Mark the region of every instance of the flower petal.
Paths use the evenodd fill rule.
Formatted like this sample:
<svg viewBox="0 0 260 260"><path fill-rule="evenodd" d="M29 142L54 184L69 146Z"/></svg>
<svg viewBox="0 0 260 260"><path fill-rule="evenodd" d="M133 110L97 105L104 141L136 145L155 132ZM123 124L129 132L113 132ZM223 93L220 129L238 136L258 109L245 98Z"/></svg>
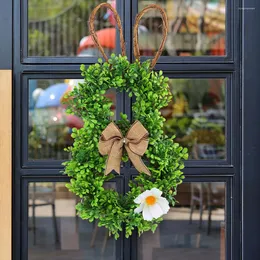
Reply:
<svg viewBox="0 0 260 260"><path fill-rule="evenodd" d="M169 213L168 212L170 208L169 205L169 203L165 198L161 197L157 199L157 202L160 206L163 212L163 214Z"/></svg>
<svg viewBox="0 0 260 260"><path fill-rule="evenodd" d="M146 191L142 193L136 198L135 198L134 202L137 204L138 204L142 203L145 199L147 197L152 195L152 192L149 190Z"/></svg>
<svg viewBox="0 0 260 260"><path fill-rule="evenodd" d="M156 204L153 205L149 207L149 210L151 214L153 217L154 218L156 219L160 217L164 214L163 211L163 210L160 205L156 203Z"/></svg>
<svg viewBox="0 0 260 260"><path fill-rule="evenodd" d="M162 195L162 191L156 188L152 188L151 191L154 196L158 198Z"/></svg>
<svg viewBox="0 0 260 260"><path fill-rule="evenodd" d="M141 203L139 207L137 207L134 211L135 213L139 213L142 212L145 204L143 203Z"/></svg>
<svg viewBox="0 0 260 260"><path fill-rule="evenodd" d="M141 194L136 198L135 197L134 201L137 205L138 204L142 203L144 199L143 198L143 194Z"/></svg>
<svg viewBox="0 0 260 260"><path fill-rule="evenodd" d="M150 212L149 206L145 205L143 209L143 213L142 213L144 220L150 221L154 218L153 217Z"/></svg>

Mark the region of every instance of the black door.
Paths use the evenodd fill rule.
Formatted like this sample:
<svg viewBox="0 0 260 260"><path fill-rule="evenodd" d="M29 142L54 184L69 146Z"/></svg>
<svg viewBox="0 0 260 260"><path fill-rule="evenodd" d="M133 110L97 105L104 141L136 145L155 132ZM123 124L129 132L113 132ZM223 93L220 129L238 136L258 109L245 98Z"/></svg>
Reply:
<svg viewBox="0 0 260 260"><path fill-rule="evenodd" d="M198 0L192 1L172 0L152 1L165 8L169 21L169 36L162 56L154 69L161 70L170 78L170 87L173 94L172 104L161 111L166 119L164 130L169 135L176 135L176 141L189 149L189 159L186 163L184 183L179 187L177 199L179 203L172 209L155 233L146 233L139 237L135 233L129 240L122 237L116 241L110 237L105 229L98 227L96 223L89 223L78 218L74 209L78 199L66 189L65 184L70 180L62 174L61 163L70 157L63 149L72 144L71 133L72 127L82 128L81 118L67 116L60 101L64 94L81 80L79 67L83 62L87 66L96 62L99 54L88 36L87 20L91 11L100 1L15 0L0 7L0 30L1 58L0 67L13 69L13 247L13 260L70 259L86 260L91 259L125 260L212 259L228 260L249 259L260 259L256 244L259 239L257 205L253 204L259 197L258 187L259 181L257 166L259 122L257 110L257 100L260 95L257 83L259 52L258 48L259 31L253 29L260 21L255 12L260 5L257 1L247 0L243 9L241 0ZM143 19L139 31L139 40L143 59L153 56L161 39L161 18L157 12L149 12ZM122 1L111 1L116 6L123 22L128 58L133 60L132 30L135 14L151 1L140 0ZM108 10L102 10L95 21L106 53L119 52L113 18ZM117 93L112 89L106 95L114 101L115 120L121 112L126 112L131 119L131 99L124 93ZM108 184L124 194L128 189L128 180L134 177L136 172L126 164L122 175Z"/></svg>

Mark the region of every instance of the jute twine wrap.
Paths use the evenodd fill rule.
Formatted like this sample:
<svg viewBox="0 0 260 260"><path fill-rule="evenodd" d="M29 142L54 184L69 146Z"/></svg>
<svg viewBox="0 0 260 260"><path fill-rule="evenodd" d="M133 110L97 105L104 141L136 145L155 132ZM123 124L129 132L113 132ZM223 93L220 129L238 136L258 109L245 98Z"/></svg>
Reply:
<svg viewBox="0 0 260 260"><path fill-rule="evenodd" d="M122 56L126 56L125 43L123 34L123 30L120 18L116 10L108 3L102 3L95 7L94 9L91 13L89 20L89 30L93 40L99 50L102 54L106 61L108 61L108 57L107 56L105 53L103 48L99 42L94 26L95 17L97 12L100 8L105 7L111 10L114 16L118 26L120 34L120 43L122 54Z"/></svg>
<svg viewBox="0 0 260 260"><path fill-rule="evenodd" d="M134 26L133 37L133 41L134 55L137 60L140 60L140 49L138 43L138 26L143 15L147 12L152 9L158 9L162 17L162 22L163 22L162 26L163 32L162 41L156 54L151 63L151 70L155 66L163 50L166 41L168 29L168 23L167 16L164 10L159 6L155 4L151 4L146 7L139 13L137 14ZM122 26L120 18L116 10L108 3L102 3L95 7L90 16L89 21L89 30L93 40L95 44L107 62L108 58L104 51L104 50L99 41L94 27L94 22L97 11L102 7L105 7L111 10L114 16L118 26L120 34L120 44L122 52L122 56L126 56L125 43L124 39Z"/></svg>
<svg viewBox="0 0 260 260"><path fill-rule="evenodd" d="M158 9L162 17L162 23L163 21L162 28L163 29L162 32L163 32L162 41L156 54L151 63L151 70L155 66L162 52L166 41L168 30L168 21L167 16L164 10L159 6L155 4L151 4L147 6L141 11L141 12L137 14L135 21L133 35L133 41L134 55L137 60L140 60L140 51L138 43L138 26L140 22L141 19L145 13L152 9Z"/></svg>

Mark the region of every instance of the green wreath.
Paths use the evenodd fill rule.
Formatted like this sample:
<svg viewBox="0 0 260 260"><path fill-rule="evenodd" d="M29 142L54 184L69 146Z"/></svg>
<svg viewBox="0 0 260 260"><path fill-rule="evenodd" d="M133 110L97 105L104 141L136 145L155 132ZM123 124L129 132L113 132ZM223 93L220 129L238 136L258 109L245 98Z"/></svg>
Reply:
<svg viewBox="0 0 260 260"><path fill-rule="evenodd" d="M162 129L165 120L161 114L160 109L168 105L171 99L171 95L168 85L168 78L163 76L162 71L158 72L151 71L151 64L149 60L142 63L138 60L130 64L126 56L112 54L110 58L104 63L101 58L96 64L87 67L81 64L81 70L85 82L74 88L67 98L68 106L67 113L75 114L84 120L84 127L80 129L73 129L74 145L67 149L71 154L71 160L65 163L65 173L72 178L67 188L82 199L76 206L79 216L83 219L87 219L91 222L97 219L99 226L105 226L117 240L124 225L125 229L125 236L129 237L136 227L139 233L150 230L155 231L158 224L163 220L162 215L167 213L170 205L174 206L175 202L174 196L177 192L177 186L182 183L183 175L182 169L184 168L183 159L187 159L187 149L179 146L179 144L173 142L174 137L166 137ZM151 175L140 172L134 180L129 182L130 191L123 195L112 189L104 189L104 183L116 177L113 173L105 174L107 156L103 156L99 153L100 137L111 122L110 118L113 114L110 109L112 104L111 100L104 95L111 87L128 93L129 97L135 96L136 100L132 106L133 117L134 121L138 120L149 133L149 144L142 158L146 165ZM120 120L115 122L124 137L133 124L128 119L126 114L120 113ZM128 161L129 155L124 151L122 158L124 162ZM115 10L109 5L110 9L117 15ZM99 7L109 4L103 4Z"/></svg>

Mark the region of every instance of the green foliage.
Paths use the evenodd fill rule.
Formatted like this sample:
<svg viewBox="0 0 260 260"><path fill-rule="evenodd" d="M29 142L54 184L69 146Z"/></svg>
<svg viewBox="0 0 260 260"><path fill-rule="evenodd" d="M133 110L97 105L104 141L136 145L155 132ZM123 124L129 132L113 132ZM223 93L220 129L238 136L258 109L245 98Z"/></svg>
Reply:
<svg viewBox="0 0 260 260"><path fill-rule="evenodd" d="M187 134L187 130L188 130L192 122L192 118L187 116L182 116L184 117L173 117L167 120L164 124L164 130L165 134L170 136L174 135L178 137L179 138L181 138Z"/></svg>
<svg viewBox="0 0 260 260"><path fill-rule="evenodd" d="M30 56L33 56L33 51L37 48L38 48L38 52L37 50L38 55L44 56L48 56L49 55L49 51L43 46L46 46L48 42L49 37L48 35L43 33L38 30L29 30L29 42L28 51Z"/></svg>
<svg viewBox="0 0 260 260"><path fill-rule="evenodd" d="M93 0L83 1L85 0L28 0L28 45L29 43L28 50L29 56L50 56L69 55L71 51L77 49L78 43L82 37L90 34L84 29L86 26L85 22L87 21L93 8L97 5L97 1ZM107 10L102 10L99 15L101 15ZM61 40L67 43L65 45L60 43ZM59 44L58 48L55 47ZM97 29L99 29L100 25Z"/></svg>
<svg viewBox="0 0 260 260"><path fill-rule="evenodd" d="M183 160L188 157L186 149L173 142L173 138L168 138L163 132L163 123L165 119L161 116L160 109L168 104L172 98L168 86L168 78L164 77L161 72L150 71L150 61L129 63L127 57L117 56L113 54L108 62L103 63L101 58L97 64L92 65L87 68L83 65L81 67L82 75L85 79L84 83L75 88L69 95L69 102L68 113L77 115L84 120L84 127L80 129L73 129L74 146L68 149L72 156L71 160L65 163L65 173L71 177L71 182L66 186L83 200L77 205L78 212L82 219L86 219L90 221L99 220L99 226L105 226L117 240L124 223L126 237L130 236L136 227L139 233L150 230L155 231L162 218L151 221L145 221L141 215L133 212L137 206L134 202L135 198L145 190L155 187L161 190L164 196L173 207L175 203L174 197L178 185L182 182L183 176L182 170L184 167ZM112 173L104 177L106 158L100 155L98 149L98 141L102 132L110 122L111 113L110 109L112 102L104 95L109 88L115 88L121 91L125 90L129 96L135 95L136 101L132 107L134 120L139 120L149 132L149 146L143 158L151 172L151 176L140 173L135 179L129 183L130 191L124 196L113 190L104 189L104 182L115 177ZM117 123L123 133L127 131L131 123L125 114L121 114L121 118ZM124 154L124 160L129 159Z"/></svg>
<svg viewBox="0 0 260 260"><path fill-rule="evenodd" d="M47 0L40 0L42 1L36 0L29 0L28 3L28 10L29 20L33 20L48 19L53 17L65 10L67 8L75 4L77 2L74 0Z"/></svg>

